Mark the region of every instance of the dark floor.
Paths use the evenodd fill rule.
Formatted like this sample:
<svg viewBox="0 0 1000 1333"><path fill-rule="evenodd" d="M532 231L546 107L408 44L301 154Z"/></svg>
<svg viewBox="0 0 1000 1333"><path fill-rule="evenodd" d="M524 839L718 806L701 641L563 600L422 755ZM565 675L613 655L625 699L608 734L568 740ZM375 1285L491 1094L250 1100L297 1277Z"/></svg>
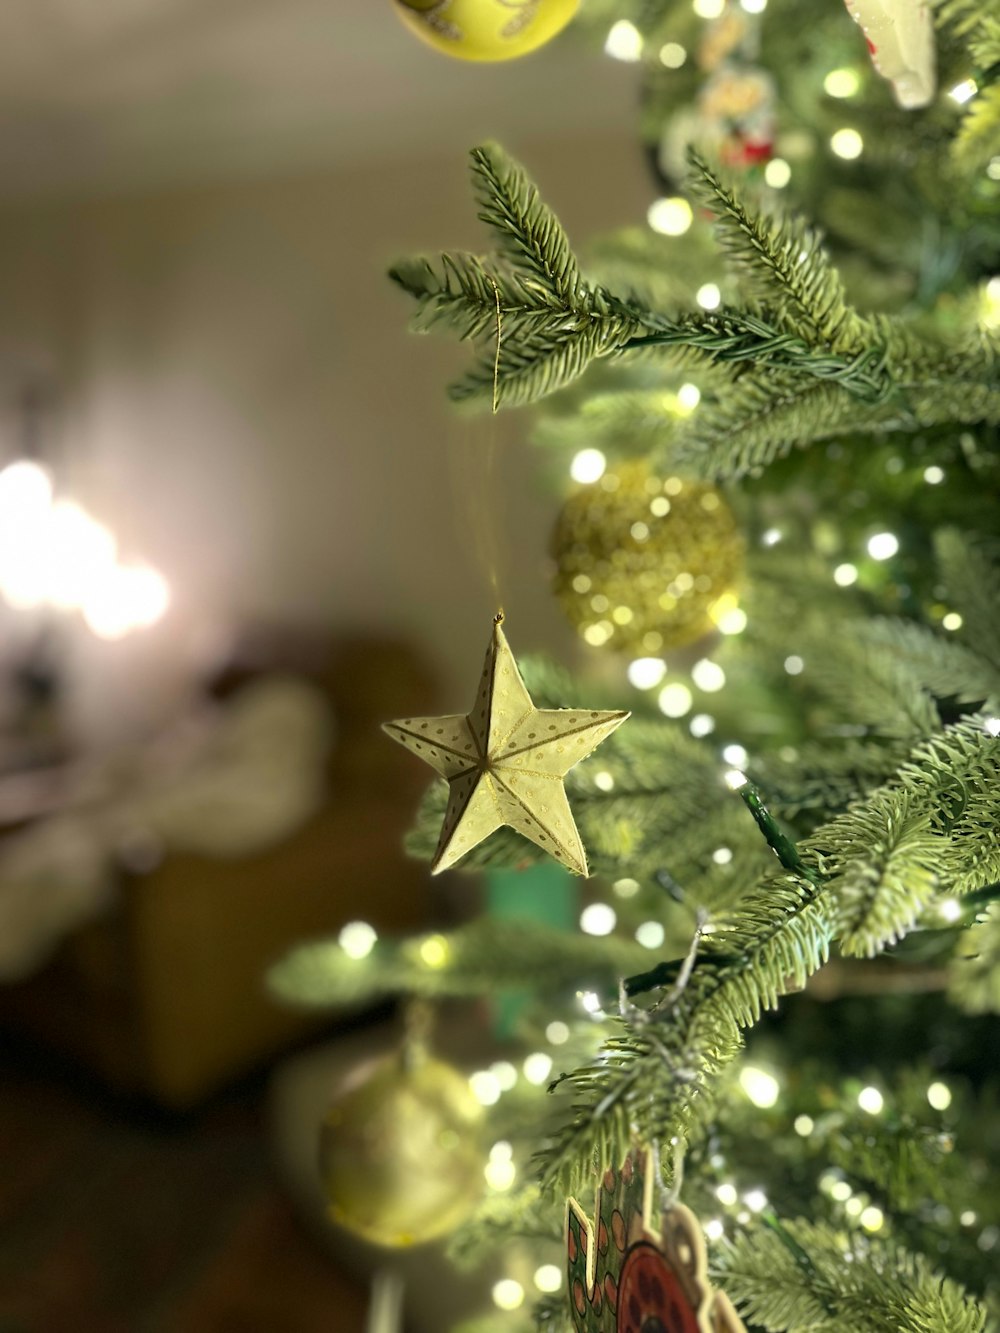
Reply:
<svg viewBox="0 0 1000 1333"><path fill-rule="evenodd" d="M251 1081L188 1117L171 1119L113 1100L66 1070L17 1053L0 1061L0 1333L321 1333L360 1333L364 1325L364 1289L338 1270L300 1226L274 1175L263 1115L264 1080Z"/></svg>

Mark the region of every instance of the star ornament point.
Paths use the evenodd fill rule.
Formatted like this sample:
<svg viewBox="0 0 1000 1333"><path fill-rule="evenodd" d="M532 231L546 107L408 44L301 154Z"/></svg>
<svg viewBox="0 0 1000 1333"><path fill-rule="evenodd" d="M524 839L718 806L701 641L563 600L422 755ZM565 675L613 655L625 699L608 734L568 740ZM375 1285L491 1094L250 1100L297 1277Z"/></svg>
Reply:
<svg viewBox="0 0 1000 1333"><path fill-rule="evenodd" d="M579 709L537 709L529 696L498 618L494 625L473 709L466 715L403 719L383 724L385 732L423 760L449 782L449 800L432 868L434 875L447 869L502 826L510 826L579 875L588 875L586 856L562 783L566 774L629 717L629 712Z"/></svg>

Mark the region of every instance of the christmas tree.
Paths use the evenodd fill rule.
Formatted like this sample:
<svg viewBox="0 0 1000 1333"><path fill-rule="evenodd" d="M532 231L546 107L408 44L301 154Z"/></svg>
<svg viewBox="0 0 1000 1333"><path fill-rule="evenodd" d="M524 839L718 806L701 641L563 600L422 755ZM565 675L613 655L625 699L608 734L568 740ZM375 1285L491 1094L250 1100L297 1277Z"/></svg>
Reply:
<svg viewBox="0 0 1000 1333"><path fill-rule="evenodd" d="M472 149L472 186L491 249L399 261L391 275L416 304L414 328L454 334L471 345L472 365L449 393L488 412L536 404L524 420L541 452L565 459L574 480L553 531L554 592L594 655L618 655L599 684L541 660L510 665L503 630L493 630L481 713L441 718L436 746L423 719L401 719L397 737L438 769L410 839L413 854L497 878L557 858L589 875L578 925L484 915L448 933L384 941L362 924L299 951L275 969L273 987L293 1002L326 1007L391 995L463 998L516 994L524 1076L507 1063L479 1076L494 1148L487 1194L451 1239L456 1261L526 1244L542 1264L534 1301L511 1279L481 1328L696 1329L737 1327L723 1292L749 1329L786 1333L974 1333L1000 1316L996 1055L1000 1054L1000 547L997 542L1000 483L1000 4L858 4L883 79L869 61L860 31L835 1L590 0L575 28L642 66L641 134L662 193L645 221L576 253L526 168L493 143ZM669 1311L625 1316L625 1276L607 1268L608 1231L591 1207L597 1184L624 1211L631 1171L650 1174L655 1208L691 1208L708 1240L708 1264ZM533 779L523 770L543 742L525 727L562 709L568 753ZM501 731L523 766L506 780L493 741ZM672 1262L694 1272L693 1241L680 1240Z"/></svg>

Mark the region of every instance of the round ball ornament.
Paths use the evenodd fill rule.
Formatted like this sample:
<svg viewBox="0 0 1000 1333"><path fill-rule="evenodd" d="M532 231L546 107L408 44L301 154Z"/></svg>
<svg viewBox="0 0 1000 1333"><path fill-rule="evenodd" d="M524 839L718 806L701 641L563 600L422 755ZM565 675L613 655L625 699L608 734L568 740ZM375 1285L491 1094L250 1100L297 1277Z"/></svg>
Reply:
<svg viewBox="0 0 1000 1333"><path fill-rule="evenodd" d="M557 566L553 587L566 614L588 643L645 656L693 643L712 630L734 609L744 561L744 541L732 512L719 491L708 483L657 475L640 459L612 465L599 480L581 487L564 503L549 545Z"/></svg>
<svg viewBox="0 0 1000 1333"><path fill-rule="evenodd" d="M525 55L546 43L566 26L578 8L579 0L395 0L396 9L405 24L425 42L440 52L458 59L476 62L494 62L512 59Z"/></svg>
<svg viewBox="0 0 1000 1333"><path fill-rule="evenodd" d="M448 1064L410 1047L365 1069L362 1080L331 1104L320 1131L320 1171L331 1219L353 1233L379 1245L401 1249L448 1234L469 1214L483 1190L483 1159L479 1131L482 1109L463 1074Z"/></svg>

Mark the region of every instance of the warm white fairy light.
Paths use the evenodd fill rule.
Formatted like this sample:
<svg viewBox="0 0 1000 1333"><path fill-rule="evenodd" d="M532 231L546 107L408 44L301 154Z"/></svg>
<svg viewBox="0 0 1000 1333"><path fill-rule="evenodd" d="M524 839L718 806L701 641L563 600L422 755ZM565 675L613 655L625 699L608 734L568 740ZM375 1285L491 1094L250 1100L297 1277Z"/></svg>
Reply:
<svg viewBox="0 0 1000 1333"><path fill-rule="evenodd" d="M983 721L983 732L994 737L1000 736L1000 717L988 716Z"/></svg>
<svg viewBox="0 0 1000 1333"><path fill-rule="evenodd" d="M874 560L883 561L895 555L899 549L899 542L895 534L886 531L874 534L867 542L867 551Z"/></svg>
<svg viewBox="0 0 1000 1333"><path fill-rule="evenodd" d="M605 41L604 50L610 57L627 62L637 61L642 57L643 39L637 28L628 19L621 19L614 23L609 32Z"/></svg>
<svg viewBox="0 0 1000 1333"><path fill-rule="evenodd" d="M698 405L701 399L701 392L696 384L689 382L684 382L677 391L677 398L679 406L686 411L693 411Z"/></svg>
<svg viewBox="0 0 1000 1333"><path fill-rule="evenodd" d="M707 1240L712 1241L721 1240L725 1233L724 1225L721 1219L713 1218L706 1221L703 1227L703 1231Z"/></svg>
<svg viewBox="0 0 1000 1333"><path fill-rule="evenodd" d="M689 724L689 729L692 735L697 738L702 738L712 733L715 728L715 720L711 715L704 713L699 713L692 717Z"/></svg>
<svg viewBox="0 0 1000 1333"><path fill-rule="evenodd" d="M733 1184L728 1182L724 1182L717 1187L715 1192L718 1199L724 1206L732 1206L736 1204L738 1197L737 1191Z"/></svg>
<svg viewBox="0 0 1000 1333"><path fill-rule="evenodd" d="M724 778L727 786L733 791L737 791L748 784L748 779L745 773L738 769L733 768L726 771Z"/></svg>
<svg viewBox="0 0 1000 1333"><path fill-rule="evenodd" d="M533 1085L540 1085L546 1082L550 1075L553 1067L553 1061L551 1056L544 1052L535 1052L528 1055L523 1062L522 1069L526 1080Z"/></svg>
<svg viewBox="0 0 1000 1333"><path fill-rule="evenodd" d="M783 189L788 185L791 179L792 172L790 164L784 159L775 157L766 166L764 172L765 184L774 189Z"/></svg>
<svg viewBox="0 0 1000 1333"><path fill-rule="evenodd" d="M971 100L978 91L978 83L971 77L960 82L949 90L948 95L955 103L962 105Z"/></svg>
<svg viewBox="0 0 1000 1333"><path fill-rule="evenodd" d="M606 643L613 633L613 628L606 620L586 626L583 632L583 639L592 646L599 647Z"/></svg>
<svg viewBox="0 0 1000 1333"><path fill-rule="evenodd" d="M794 1119L793 1126L795 1132L802 1137L809 1137L815 1128L815 1122L811 1117L805 1114L800 1114Z"/></svg>
<svg viewBox="0 0 1000 1333"><path fill-rule="evenodd" d="M763 13L767 6L767 0L740 0L741 7L747 12L753 14Z"/></svg>
<svg viewBox="0 0 1000 1333"><path fill-rule="evenodd" d="M682 67L687 58L687 51L682 45L676 42L667 42L660 48L659 57L660 61L666 68L675 69Z"/></svg>
<svg viewBox="0 0 1000 1333"><path fill-rule="evenodd" d="M450 956L450 946L443 935L432 935L423 940L419 946L418 952L421 960L427 967L437 970L445 966Z"/></svg>
<svg viewBox="0 0 1000 1333"><path fill-rule="evenodd" d="M721 752L724 760L733 767L742 768L747 764L748 758L748 753L742 745L734 743L725 746Z"/></svg>
<svg viewBox="0 0 1000 1333"><path fill-rule="evenodd" d="M780 530L776 528L770 528L763 533L761 537L761 544L767 547L771 547L779 543L782 539L782 534Z"/></svg>
<svg viewBox="0 0 1000 1333"><path fill-rule="evenodd" d="M606 470L606 459L604 454L596 448L586 448L575 454L570 465L570 476L574 481L584 484L590 484L600 479Z"/></svg>
<svg viewBox="0 0 1000 1333"><path fill-rule="evenodd" d="M517 1169L514 1163L512 1146L508 1141L502 1140L494 1144L490 1150L489 1159L484 1169L484 1176L490 1188L498 1192L509 1190L516 1180Z"/></svg>
<svg viewBox="0 0 1000 1333"><path fill-rule="evenodd" d="M650 949L656 949L662 946L665 938L665 930L663 924L657 921L648 921L639 925L635 933L635 938L640 945Z"/></svg>
<svg viewBox="0 0 1000 1333"><path fill-rule="evenodd" d="M553 1020L546 1027L545 1032L546 1040L553 1045L560 1045L564 1044L568 1041L570 1034L570 1030L567 1024L560 1020Z"/></svg>
<svg viewBox="0 0 1000 1333"><path fill-rule="evenodd" d="M679 195L656 199L647 209L647 220L651 229L661 234L669 236L680 236L689 230L693 220L693 211L688 201Z"/></svg>
<svg viewBox="0 0 1000 1333"><path fill-rule="evenodd" d="M831 136L830 145L834 154L844 160L855 160L862 154L864 145L862 137L858 131L850 127L845 127L838 130Z"/></svg>
<svg viewBox="0 0 1000 1333"><path fill-rule="evenodd" d="M959 920L962 914L962 908L960 902L954 898L943 898L937 904L937 912L941 919L949 923L953 923Z"/></svg>
<svg viewBox="0 0 1000 1333"><path fill-rule="evenodd" d="M692 7L696 15L703 19L714 19L720 17L725 9L726 0L693 0Z"/></svg>
<svg viewBox="0 0 1000 1333"><path fill-rule="evenodd" d="M554 1264L545 1264L537 1268L533 1276L533 1283L538 1290L544 1293L553 1293L560 1290L565 1280L562 1268Z"/></svg>
<svg viewBox="0 0 1000 1333"><path fill-rule="evenodd" d="M961 1225L968 1227L975 1225L977 1218L976 1212L972 1210L966 1210L961 1213L959 1220Z"/></svg>
<svg viewBox="0 0 1000 1333"><path fill-rule="evenodd" d="M805 665L804 660L801 656L793 654L788 656L784 661L784 669L787 674L792 675L797 675L802 673Z"/></svg>
<svg viewBox="0 0 1000 1333"><path fill-rule="evenodd" d="M490 1067L490 1071L496 1079L502 1091L510 1091L516 1084L518 1080L518 1073L516 1068L510 1061L502 1060L493 1063Z"/></svg>
<svg viewBox="0 0 1000 1333"><path fill-rule="evenodd" d="M827 95L839 99L846 99L855 95L860 87L860 78L857 72L850 68L839 68L831 71L825 76L823 87Z"/></svg>
<svg viewBox="0 0 1000 1333"><path fill-rule="evenodd" d="M579 993L579 998L581 1005L585 1011L593 1015L598 1015L601 1011L601 1003L600 998L595 992L589 991Z"/></svg>
<svg viewBox="0 0 1000 1333"><path fill-rule="evenodd" d="M498 1102L502 1094L502 1090L495 1076L487 1070L479 1070L470 1075L468 1080L471 1091L481 1105L487 1106L494 1105Z"/></svg>
<svg viewBox="0 0 1000 1333"><path fill-rule="evenodd" d="M612 889L616 896L626 899L633 898L639 891L640 885L634 878L624 877L613 882Z"/></svg>
<svg viewBox="0 0 1000 1333"><path fill-rule="evenodd" d="M882 1093L872 1085L864 1087L858 1094L857 1099L858 1107L869 1114L879 1114L884 1106L884 1099Z"/></svg>
<svg viewBox="0 0 1000 1333"><path fill-rule="evenodd" d="M660 684L667 670L667 664L661 659L653 657L645 657L632 660L627 669L627 676L630 683L638 689L651 689Z"/></svg>
<svg viewBox="0 0 1000 1333"><path fill-rule="evenodd" d="M848 561L837 566L833 572L833 578L838 587L847 587L852 585L857 581L858 573L857 567Z"/></svg>
<svg viewBox="0 0 1000 1333"><path fill-rule="evenodd" d="M672 718L680 718L690 711L693 701L693 696L691 692L682 682L672 682L663 688L658 695L658 706L665 715Z"/></svg>
<svg viewBox="0 0 1000 1333"><path fill-rule="evenodd" d="M852 1190L850 1184L843 1180L837 1180L829 1187L829 1193L834 1200L840 1202L845 1202L852 1197Z"/></svg>
<svg viewBox="0 0 1000 1333"><path fill-rule="evenodd" d="M725 673L721 666L709 659L700 659L691 669L691 677L697 687L704 692L714 693L722 689L726 682Z"/></svg>
<svg viewBox="0 0 1000 1333"><path fill-rule="evenodd" d="M614 930L617 920L616 912L608 903L596 902L585 907L580 916L579 922L581 930L589 935L598 936L608 935Z"/></svg>
<svg viewBox="0 0 1000 1333"><path fill-rule="evenodd" d="M712 854L712 859L715 864L720 865L727 865L731 863L733 859L733 851L728 847L722 846L714 850Z"/></svg>
<svg viewBox="0 0 1000 1333"><path fill-rule="evenodd" d="M846 1202L844 1206L846 1214L850 1217L859 1219L865 1207L864 1201L860 1198L852 1195Z"/></svg>
<svg viewBox="0 0 1000 1333"><path fill-rule="evenodd" d="M747 615L740 607L729 607L716 617L716 623L718 628L723 635L731 636L739 634L747 627Z"/></svg>
<svg viewBox="0 0 1000 1333"><path fill-rule="evenodd" d="M946 1084L940 1081L936 1081L927 1088L927 1101L933 1109L940 1111L948 1109L952 1102L952 1092Z"/></svg>
<svg viewBox="0 0 1000 1333"><path fill-rule="evenodd" d="M747 1192L743 1197L743 1201L748 1208L754 1213L760 1213L767 1207L768 1201L766 1194L762 1188L756 1188Z"/></svg>
<svg viewBox="0 0 1000 1333"><path fill-rule="evenodd" d="M696 301L703 309L711 311L717 309L721 303L721 291L715 283L705 283L696 291Z"/></svg>
<svg viewBox="0 0 1000 1333"><path fill-rule="evenodd" d="M605 770L600 770L594 776L594 785L601 791L606 793L612 791L615 785L614 777L611 773Z"/></svg>
<svg viewBox="0 0 1000 1333"><path fill-rule="evenodd" d="M762 1109L769 1109L777 1103L780 1093L780 1084L774 1076L766 1071L753 1066L745 1066L741 1071L739 1077L740 1085L750 1101L756 1106Z"/></svg>
<svg viewBox="0 0 1000 1333"><path fill-rule="evenodd" d="M355 960L361 960L370 954L377 940L377 933L369 923L364 921L353 921L344 925L338 936L338 943L345 954Z"/></svg>
<svg viewBox="0 0 1000 1333"><path fill-rule="evenodd" d="M924 469L923 476L924 481L931 485L937 485L942 483L945 478L945 471L939 466L935 465L931 465Z"/></svg>
<svg viewBox="0 0 1000 1333"><path fill-rule="evenodd" d="M956 612L948 612L942 619L942 626L945 630L953 632L961 628L963 621L962 616Z"/></svg>
<svg viewBox="0 0 1000 1333"><path fill-rule="evenodd" d="M495 1305L501 1310L510 1311L520 1308L525 1298L525 1292L520 1283L513 1279L507 1278L496 1282L492 1289L492 1298Z"/></svg>

